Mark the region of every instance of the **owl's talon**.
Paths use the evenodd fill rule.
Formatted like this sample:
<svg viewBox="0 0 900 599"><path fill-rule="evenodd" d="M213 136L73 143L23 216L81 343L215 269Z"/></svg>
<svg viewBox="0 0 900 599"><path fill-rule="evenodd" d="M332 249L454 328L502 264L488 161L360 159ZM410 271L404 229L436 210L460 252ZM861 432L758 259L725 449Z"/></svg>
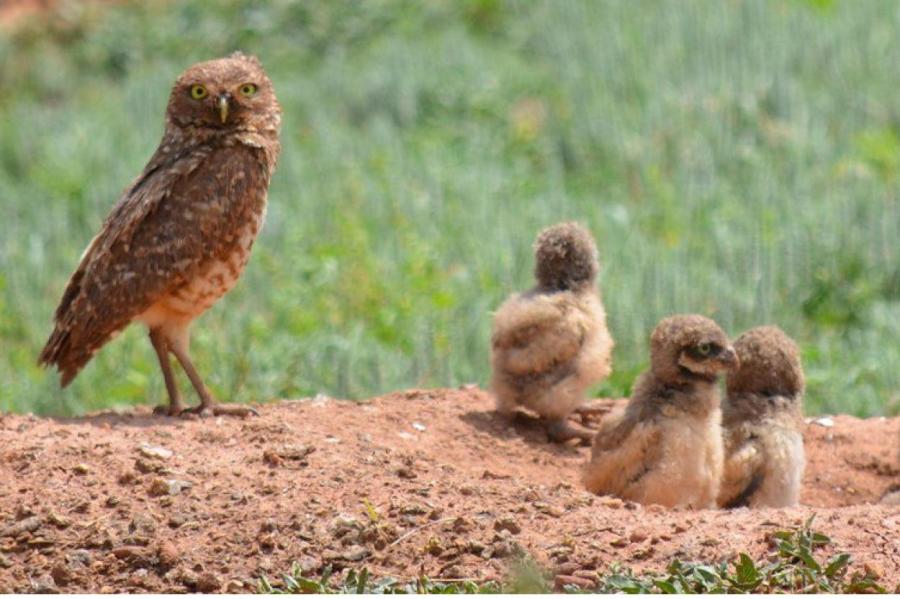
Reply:
<svg viewBox="0 0 900 599"><path fill-rule="evenodd" d="M155 416L159 416L176 417L182 414L184 410L179 406L173 407L169 405L158 405L153 408L152 414Z"/></svg>
<svg viewBox="0 0 900 599"><path fill-rule="evenodd" d="M582 445L591 445L595 433L585 428L572 423L566 419L562 419L549 422L547 426L547 434L550 440L557 443L564 443L574 439L578 439Z"/></svg>

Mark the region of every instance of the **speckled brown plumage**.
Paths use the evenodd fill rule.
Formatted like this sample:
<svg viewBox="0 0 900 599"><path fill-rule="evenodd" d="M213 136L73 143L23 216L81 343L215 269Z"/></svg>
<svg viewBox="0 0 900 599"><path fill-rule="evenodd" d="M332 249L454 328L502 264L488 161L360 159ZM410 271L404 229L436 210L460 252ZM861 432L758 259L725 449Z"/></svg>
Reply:
<svg viewBox="0 0 900 599"><path fill-rule="evenodd" d="M271 83L257 59L237 53L227 58L199 63L187 69L175 82L168 104L163 139L141 174L125 191L86 250L66 288L55 315L55 327L38 361L59 368L62 386L66 386L101 347L135 319L147 325L164 372L172 414L182 411L181 403L168 362L169 351L178 358L201 397L203 409L212 409L212 400L188 358L189 323L210 307L235 284L248 260L250 249L264 219L268 186L279 154L280 109Z"/></svg>
<svg viewBox="0 0 900 599"><path fill-rule="evenodd" d="M593 442L592 456L583 473L583 481L588 490L600 494L608 494L643 503L652 503L673 507L707 508L713 506L718 493L722 467L721 413L716 378L719 373L735 366L737 359L726 335L711 319L697 315L677 315L662 320L651 335L651 367L637 379L628 405L612 413L603 420Z"/></svg>
<svg viewBox="0 0 900 599"><path fill-rule="evenodd" d="M802 399L805 385L799 350L795 342L776 326L762 326L747 331L735 341L734 346L740 360L740 368L726 377L727 394L723 404L723 426L725 461L719 504L724 507L790 507L799 503L804 466Z"/></svg>
<svg viewBox="0 0 900 599"><path fill-rule="evenodd" d="M554 225L542 231L535 242L535 277L538 285L529 291L512 296L501 305L494 318L491 346L492 378L491 384L500 413L510 413L520 407L528 408L548 421L550 437L559 441L575 437L590 439L591 432L568 424L567 417L584 403L587 388L610 374L613 341L607 328L605 312L596 285L596 276L599 268L596 246L589 232L579 224L570 222Z"/></svg>

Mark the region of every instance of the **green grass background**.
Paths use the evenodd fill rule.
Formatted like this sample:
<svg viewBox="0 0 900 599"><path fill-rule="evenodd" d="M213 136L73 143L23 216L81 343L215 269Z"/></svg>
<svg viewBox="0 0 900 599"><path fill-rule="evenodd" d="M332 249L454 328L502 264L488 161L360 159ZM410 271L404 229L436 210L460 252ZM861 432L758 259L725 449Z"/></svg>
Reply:
<svg viewBox="0 0 900 599"><path fill-rule="evenodd" d="M623 395L646 364L648 333L661 317L678 311L711 315L732 335L761 323L778 323L801 343L808 380L807 412L900 413L900 94L900 6L886 1L502 1L228 1L213 3L63 3L50 17L0 31L0 410L64 415L110 406L164 401L164 387L144 331L134 326L100 352L68 390L59 391L56 376L34 365L67 277L122 188L139 172L159 141L168 89L183 67L239 49L262 58L284 107L283 152L271 189L268 221L241 284L194 326L193 356L213 389L223 400L252 401L316 394L360 398L400 388L487 382L490 315L506 295L531 285L531 244L538 228L566 219L581 219L596 235L604 268L600 281L616 345L613 376L595 390L600 395Z"/></svg>

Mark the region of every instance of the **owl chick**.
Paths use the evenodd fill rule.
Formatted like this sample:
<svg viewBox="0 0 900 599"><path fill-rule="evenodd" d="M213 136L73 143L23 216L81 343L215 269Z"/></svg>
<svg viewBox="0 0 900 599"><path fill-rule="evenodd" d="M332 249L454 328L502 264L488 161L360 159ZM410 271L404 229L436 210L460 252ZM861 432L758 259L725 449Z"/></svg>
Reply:
<svg viewBox="0 0 900 599"><path fill-rule="evenodd" d="M540 232L535 243L535 276L537 285L529 291L514 295L503 303L494 317L491 354L492 372L491 386L496 398L498 411L508 415L521 406L532 410L548 422L548 434L554 442L577 438L589 441L593 433L569 422L567 417L583 405L587 388L608 376L611 370L611 353L614 345L606 324L606 315L595 283L599 267L595 243L589 231L577 223L567 222L549 227Z"/></svg>
<svg viewBox="0 0 900 599"><path fill-rule="evenodd" d="M802 402L804 379L798 347L782 330L773 326L762 326L747 331L735 341L734 346L740 361L740 368L726 376L727 393L722 409L725 458L719 504L724 507L785 507L798 505L805 461L802 432L803 427Z"/></svg>
<svg viewBox="0 0 900 599"><path fill-rule="evenodd" d="M164 377L169 399L169 415L192 411L202 414L247 414L247 407L217 405L189 358L189 328L192 322L234 286L248 261L251 248L265 217L268 187L280 151L279 134L281 111L271 83L258 60L235 52L231 57L194 64L177 79L169 98L162 141L139 177L126 189L83 254L80 264L70 279L55 314L55 327L39 358L40 365L55 365L61 373L61 386L66 387L90 359L107 342L134 320L146 325ZM184 410L169 359L169 352L177 358L201 399L198 409Z"/></svg>
<svg viewBox="0 0 900 599"><path fill-rule="evenodd" d="M642 503L677 507L706 508L714 506L719 489L723 458L720 403L716 377L723 371L735 367L738 361L725 333L710 319L697 315L677 315L662 320L651 335L650 369L638 378L630 401L603 420L594 439L591 458L583 472L583 481L588 490L598 494L609 494Z"/></svg>

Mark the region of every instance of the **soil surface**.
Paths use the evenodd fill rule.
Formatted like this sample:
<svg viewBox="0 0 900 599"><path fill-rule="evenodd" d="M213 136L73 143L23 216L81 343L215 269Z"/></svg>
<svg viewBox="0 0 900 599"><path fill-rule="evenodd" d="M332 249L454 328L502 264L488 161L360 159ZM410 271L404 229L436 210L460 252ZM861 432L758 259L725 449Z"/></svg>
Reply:
<svg viewBox="0 0 900 599"><path fill-rule="evenodd" d="M900 483L900 419L860 419L847 416L811 420L806 429L807 465L802 507L796 509L675 511L592 495L579 488L578 475L589 448L550 445L542 428L524 416L512 423L493 413L490 395L472 386L456 390L414 390L357 403L323 398L262 405L259 417L188 420L151 416L149 408L126 414L104 413L68 420L12 415L0 416L0 592L116 592L253 591L260 574L277 581L296 562L311 576L330 564L335 571L366 566L376 574L408 579L423 573L435 579L503 579L514 556L529 553L561 582L589 583L616 561L638 570L662 570L672 559L707 562L731 559L742 551L762 560L770 551L770 533L797 526L815 513L815 528L834 539L824 553L852 552L855 570L868 566L890 590L900 583L900 506L879 502Z"/></svg>

